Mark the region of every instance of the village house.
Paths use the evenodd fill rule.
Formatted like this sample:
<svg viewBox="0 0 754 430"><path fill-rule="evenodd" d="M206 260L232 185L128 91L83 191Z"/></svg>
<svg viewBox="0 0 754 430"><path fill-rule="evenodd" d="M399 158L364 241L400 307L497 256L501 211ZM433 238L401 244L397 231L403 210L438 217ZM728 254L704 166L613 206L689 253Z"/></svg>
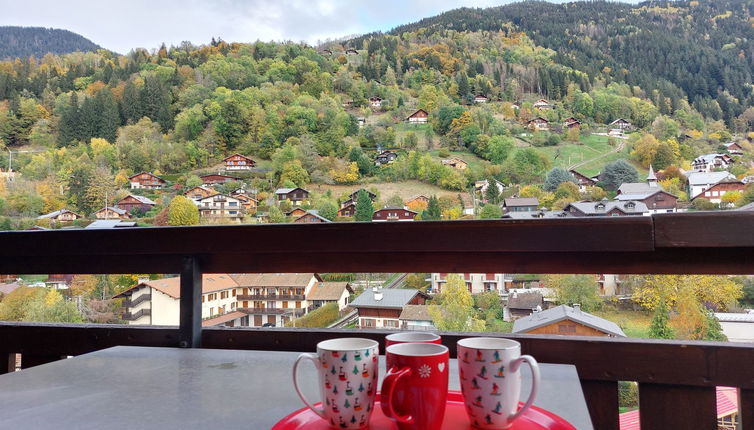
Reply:
<svg viewBox="0 0 754 430"><path fill-rule="evenodd" d="M399 324L401 330L422 331L437 330L430 315L429 314L427 305L413 305L409 304L404 306L399 316Z"/></svg>
<svg viewBox="0 0 754 430"><path fill-rule="evenodd" d="M244 171L249 170L255 166L255 161L249 157L236 153L224 159L225 167L225 171Z"/></svg>
<svg viewBox="0 0 754 430"><path fill-rule="evenodd" d="M329 303L337 303L340 311L346 308L349 304L349 296L355 292L349 282L316 282L311 288L307 294L306 298L312 305L314 309L318 308Z"/></svg>
<svg viewBox="0 0 754 430"><path fill-rule="evenodd" d="M719 204L723 207L722 197L729 192L743 192L746 188L746 184L740 181L732 179L725 179L707 188L701 193L691 198L691 202L699 198L704 198L708 200L712 203ZM728 206L732 206L732 203L728 203Z"/></svg>
<svg viewBox="0 0 754 430"><path fill-rule="evenodd" d="M507 305L506 305L508 320L512 321L516 319L528 316L534 311L544 309L545 304L544 299L542 294L538 292L528 292L522 293L514 292L508 295Z"/></svg>
<svg viewBox="0 0 754 430"><path fill-rule="evenodd" d="M565 119L563 123L563 127L568 129L573 128L580 128L581 124L581 122L575 118L574 117L570 117L566 119Z"/></svg>
<svg viewBox="0 0 754 430"><path fill-rule="evenodd" d="M600 274L596 276L600 295L606 297L611 297L621 293L621 285L624 279L624 275L610 274Z"/></svg>
<svg viewBox="0 0 754 430"><path fill-rule="evenodd" d="M536 211L539 205L538 199L533 197L519 197L517 198L507 198L503 200L501 207L504 213L513 212L532 212Z"/></svg>
<svg viewBox="0 0 754 430"><path fill-rule="evenodd" d="M582 311L579 303L572 306L562 305L542 311L533 311L530 316L517 319L514 323L512 332L522 334L537 334L583 336L620 337L627 337L622 329L615 323Z"/></svg>
<svg viewBox="0 0 754 430"><path fill-rule="evenodd" d="M376 156L375 161L375 165L378 166L389 164L396 160L398 156L398 154L392 151L387 150L381 152Z"/></svg>
<svg viewBox="0 0 754 430"><path fill-rule="evenodd" d="M201 217L207 219L222 219L241 220L244 216L244 211L241 202L238 198L233 197L223 194L215 194L195 201Z"/></svg>
<svg viewBox="0 0 754 430"><path fill-rule="evenodd" d="M192 200L200 200L206 197L214 195L219 193L213 189L202 186L198 186L190 189L184 192L183 195L188 198Z"/></svg>
<svg viewBox="0 0 754 430"><path fill-rule="evenodd" d="M314 308L307 298L315 284L323 280L315 273L283 273L265 274L255 273L253 274L239 274L231 275L238 285L237 293L238 309L249 316L248 326L260 327L266 324L282 328L286 323L304 315Z"/></svg>
<svg viewBox="0 0 754 430"><path fill-rule="evenodd" d="M71 222L84 217L67 209L60 209L37 217L37 219L48 219L52 221L65 222Z"/></svg>
<svg viewBox="0 0 754 430"><path fill-rule="evenodd" d="M303 188L298 187L294 188L278 188L275 192L279 203L286 200L290 201L292 205L296 206L300 206L305 201L309 199L309 192Z"/></svg>
<svg viewBox="0 0 754 430"><path fill-rule="evenodd" d="M64 290L69 288L72 282L75 275L71 274L49 274L45 282L45 287L57 290Z"/></svg>
<svg viewBox="0 0 754 430"><path fill-rule="evenodd" d="M592 186L596 186L597 182L595 179L586 176L572 169L568 171L573 175L576 180L579 187L579 191L583 192L586 191L586 188Z"/></svg>
<svg viewBox="0 0 754 430"><path fill-rule="evenodd" d="M150 199L146 197L132 194L129 195L119 200L115 205L115 207L126 211L130 213L135 211L139 212L144 213L148 211L154 207L156 203Z"/></svg>
<svg viewBox="0 0 754 430"><path fill-rule="evenodd" d="M475 208L472 196L468 193L459 193L458 196L462 204L463 210L463 215L474 215Z"/></svg>
<svg viewBox="0 0 754 430"><path fill-rule="evenodd" d="M428 122L428 113L421 108L410 115L406 118L407 122L411 124L424 124Z"/></svg>
<svg viewBox="0 0 754 430"><path fill-rule="evenodd" d="M130 187L132 189L160 189L164 187L167 182L163 179L151 173L147 172L142 172L138 174L129 177Z"/></svg>
<svg viewBox="0 0 754 430"><path fill-rule="evenodd" d="M131 217L128 211L115 207L106 207L94 212L95 218L100 220L107 219L130 219Z"/></svg>
<svg viewBox="0 0 754 430"><path fill-rule="evenodd" d="M713 185L726 180L736 180L735 176L726 171L722 171L718 172L689 172L687 175L688 194L691 199L701 194Z"/></svg>
<svg viewBox="0 0 754 430"><path fill-rule="evenodd" d="M247 195L243 193L234 193L230 193L231 197L237 198L240 201L243 208L247 214L255 214L257 208L259 204L258 200Z"/></svg>
<svg viewBox="0 0 754 430"><path fill-rule="evenodd" d="M541 99L533 103L533 107L538 110L548 110L553 108L553 107L548 101L544 99Z"/></svg>
<svg viewBox="0 0 754 430"><path fill-rule="evenodd" d="M719 322L724 335L732 342L746 342L750 343L754 342L754 313L714 313Z"/></svg>
<svg viewBox="0 0 754 430"><path fill-rule="evenodd" d="M122 318L132 325L178 325L180 310L180 277L172 277L156 280L142 279L136 285L117 295L113 298L125 298L123 305L125 312ZM202 281L201 314L203 318L209 318L229 312L235 311L237 306L236 295L236 289L239 285L227 274L203 274ZM247 321L239 321L239 325L248 325Z"/></svg>
<svg viewBox="0 0 754 430"><path fill-rule="evenodd" d="M379 97L373 96L375 97L371 97L368 99L371 107L374 108L380 108L383 100Z"/></svg>
<svg viewBox="0 0 754 430"><path fill-rule="evenodd" d="M743 148L739 143L735 142L731 142L724 144L724 145L729 154L734 155L742 155L743 153Z"/></svg>
<svg viewBox="0 0 754 430"><path fill-rule="evenodd" d="M657 213L670 213L677 212L677 205L678 197L663 190L657 181L657 178L650 164L649 172L645 183L623 183L619 188L615 199L619 201L634 201L643 203L647 207L648 211L645 215Z"/></svg>
<svg viewBox="0 0 754 430"><path fill-rule="evenodd" d="M505 275L501 273L458 273L457 275L461 276L465 283L468 290L471 294L477 294L492 291L498 292L500 294L505 293ZM447 276L453 273L432 273L430 279L431 283L429 291L433 294L437 294L441 292L447 281Z"/></svg>
<svg viewBox="0 0 754 430"><path fill-rule="evenodd" d="M486 96L482 95L478 95L474 97L474 103L480 104L482 103L486 103L488 102L488 98Z"/></svg>
<svg viewBox="0 0 754 430"><path fill-rule="evenodd" d="M376 194L370 191L363 188L354 191L349 195L349 199L344 202L343 201L343 206L350 203L357 203L358 199L358 195L360 191L362 191L366 192L370 200L373 202L376 200L377 196Z"/></svg>
<svg viewBox="0 0 754 430"><path fill-rule="evenodd" d="M406 208L388 206L373 213L372 222L398 221L414 221L417 214L418 213Z"/></svg>
<svg viewBox="0 0 754 430"><path fill-rule="evenodd" d="M553 211L540 209L535 211L511 212L504 213L501 217L503 219L543 219L562 218L570 216L567 212L554 210Z"/></svg>
<svg viewBox="0 0 754 430"><path fill-rule="evenodd" d="M532 130L541 131L545 131L549 130L549 121L541 117L537 117L526 122L526 126Z"/></svg>
<svg viewBox="0 0 754 430"><path fill-rule="evenodd" d="M356 209L356 204L352 202L345 204L345 202L339 210L338 209L337 216L340 217L351 217L355 215Z"/></svg>
<svg viewBox="0 0 754 430"><path fill-rule="evenodd" d="M692 168L696 171L710 172L714 170L724 170L728 168L730 164L734 163L733 157L727 154L706 154L695 158L692 162Z"/></svg>
<svg viewBox="0 0 754 430"><path fill-rule="evenodd" d="M455 157L453 157L453 158L441 160L441 163L450 167L460 170L465 170L468 166L468 164L463 160L459 158Z"/></svg>
<svg viewBox="0 0 754 430"><path fill-rule="evenodd" d="M475 181L474 186L475 190L480 192L482 196L485 196L488 188L490 184L489 180L485 179L486 180ZM493 179L494 186L496 186L498 193L498 195L502 193L505 189L505 185L501 182L496 179Z"/></svg>
<svg viewBox="0 0 754 430"><path fill-rule="evenodd" d="M304 215L308 212L307 211L301 208L297 207L286 213L286 216L291 217L299 217Z"/></svg>
<svg viewBox="0 0 754 430"><path fill-rule="evenodd" d="M629 201L611 201L604 200L597 202L585 201L577 202L573 202L567 205L563 210L571 216L579 217L598 216L637 216L648 215L649 211L647 207L643 202Z"/></svg>
<svg viewBox="0 0 754 430"><path fill-rule="evenodd" d="M294 223L328 223L332 221L325 218L320 215L317 210L308 210L302 215L298 217L293 220Z"/></svg>
<svg viewBox="0 0 754 430"><path fill-rule="evenodd" d="M400 327L400 316L405 305L424 305L429 296L416 289L384 289L374 288L364 292L351 302L350 306L356 309L359 317L358 322L358 328L391 328L396 329Z"/></svg>
<svg viewBox="0 0 754 430"><path fill-rule="evenodd" d="M219 173L217 174L211 174L200 176L200 178L204 185L211 185L222 184L235 181L240 181L240 178L224 175Z"/></svg>
<svg viewBox="0 0 754 430"><path fill-rule="evenodd" d="M620 135L630 130L632 126L630 122L622 118L618 118L610 123L608 126L610 130L609 134L614 135Z"/></svg>
<svg viewBox="0 0 754 430"><path fill-rule="evenodd" d="M424 210L428 207L429 201L429 197L422 195L420 195L413 198L406 202L406 207L418 213Z"/></svg>

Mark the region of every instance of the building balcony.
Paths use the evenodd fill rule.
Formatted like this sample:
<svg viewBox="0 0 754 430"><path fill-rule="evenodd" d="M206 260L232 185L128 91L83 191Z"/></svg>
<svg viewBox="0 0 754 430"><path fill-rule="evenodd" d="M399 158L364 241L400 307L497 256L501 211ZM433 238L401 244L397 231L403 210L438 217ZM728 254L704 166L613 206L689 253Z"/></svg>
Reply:
<svg viewBox="0 0 754 430"><path fill-rule="evenodd" d="M123 319L127 321L135 321L142 317L143 316L151 316L151 309L147 308L139 310L133 313L127 312L123 314Z"/></svg>
<svg viewBox="0 0 754 430"><path fill-rule="evenodd" d="M257 272L369 272L452 273L460 270L477 273L742 274L754 273L750 256L754 254L754 215L746 212L726 211L592 219L490 220L395 223L364 223L209 226L99 230L0 231L0 273L48 274L53 273L181 273L181 325L177 327L13 322L0 322L0 374L11 369L11 358L21 353L23 368L118 345L244 349L313 352L321 340L358 335L383 342L388 330L290 329L201 328L201 313L197 301L201 300L201 274ZM642 429L716 429L716 386L737 387L740 429L754 430L754 352L753 344L667 340L483 333L519 340L524 351L543 363L575 364L595 430L618 430L618 381L636 381L639 388L639 412ZM454 358L458 339L479 334L443 332L441 337ZM261 314L303 314L304 309L260 309ZM354 237L369 237L369 241L353 241Z"/></svg>
<svg viewBox="0 0 754 430"><path fill-rule="evenodd" d="M135 307L140 304L147 301L151 301L151 293L149 294L142 294L137 297L138 298L132 299L127 299L123 301L123 307L127 308L134 307Z"/></svg>
<svg viewBox="0 0 754 430"><path fill-rule="evenodd" d="M305 300L305 295L292 295L278 294L246 295L240 294L242 295L237 295L237 299L241 301L253 301L251 300L260 301L272 300L291 301L301 301Z"/></svg>
<svg viewBox="0 0 754 430"><path fill-rule="evenodd" d="M243 307L236 310L252 315L292 315L296 317L299 317L305 314L306 309L300 308L261 308L249 307L243 308Z"/></svg>

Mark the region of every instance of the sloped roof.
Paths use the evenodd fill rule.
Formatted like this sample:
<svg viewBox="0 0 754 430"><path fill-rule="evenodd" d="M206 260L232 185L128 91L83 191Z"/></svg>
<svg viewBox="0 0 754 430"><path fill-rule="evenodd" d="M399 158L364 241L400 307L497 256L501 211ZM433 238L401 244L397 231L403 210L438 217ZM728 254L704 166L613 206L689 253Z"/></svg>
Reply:
<svg viewBox="0 0 754 430"><path fill-rule="evenodd" d="M527 332L537 328L541 327L565 320L570 320L586 326L615 336L626 337L622 329L615 323L582 311L578 310L566 305L561 305L553 308L535 313L527 317L518 319L514 323L512 333L518 333Z"/></svg>
<svg viewBox="0 0 754 430"><path fill-rule="evenodd" d="M15 282L13 283L0 284L0 294L6 295L9 294L22 286L22 285L19 284Z"/></svg>
<svg viewBox="0 0 754 430"><path fill-rule="evenodd" d="M528 211L510 212L503 214L502 218L513 219L543 219L562 218L572 216L568 213L563 211L550 211L539 210L535 211Z"/></svg>
<svg viewBox="0 0 754 430"><path fill-rule="evenodd" d="M378 300L375 300L374 295L374 291L370 290L366 290L359 296L351 302L351 307L378 308L397 308L401 309L418 294L421 293L415 289L381 289L382 299Z"/></svg>
<svg viewBox="0 0 754 430"><path fill-rule="evenodd" d="M640 201L626 200L628 201L603 201L597 202L592 202L584 201L571 203L567 206L571 206L586 214L605 214L613 209L617 209L626 214L642 214L648 211L646 204ZM599 204L604 204L604 209L598 210L597 208ZM633 209L628 207L630 202L634 204Z"/></svg>
<svg viewBox="0 0 754 430"><path fill-rule="evenodd" d="M736 209L736 210L743 211L754 211L754 202L753 202Z"/></svg>
<svg viewBox="0 0 754 430"><path fill-rule="evenodd" d="M630 122L622 118L618 118L609 124L609 125L613 125L619 123L625 123L630 124Z"/></svg>
<svg viewBox="0 0 754 430"><path fill-rule="evenodd" d="M275 194L287 194L295 190L299 189L307 193L308 193L308 191L302 188L298 187L294 188L280 188L275 191Z"/></svg>
<svg viewBox="0 0 754 430"><path fill-rule="evenodd" d="M180 299L180 277L172 277L155 280L151 280L138 284L115 296L115 298L127 296L132 290L145 286L150 287L167 295L176 299ZM239 286L231 276L227 274L203 274L202 279L202 294L238 287Z"/></svg>
<svg viewBox="0 0 754 430"><path fill-rule="evenodd" d="M399 317L399 320L418 321L433 321L428 311L428 306L424 305L405 305Z"/></svg>
<svg viewBox="0 0 754 430"><path fill-rule="evenodd" d="M143 204L154 205L156 205L156 203L150 199L146 197L133 194L129 194L129 195L120 200L118 203L126 198L130 197L138 201Z"/></svg>
<svg viewBox="0 0 754 430"><path fill-rule="evenodd" d="M525 198L508 198L504 199L504 206L507 207L532 206L538 206L539 204L538 199L533 197L529 197Z"/></svg>
<svg viewBox="0 0 754 430"><path fill-rule="evenodd" d="M664 193L672 196L678 198L674 195L665 191L660 187L655 187L650 191L643 193L625 193L618 194L614 199L619 201L638 200L643 200L654 195L658 193Z"/></svg>
<svg viewBox="0 0 754 430"><path fill-rule="evenodd" d="M523 309L530 310L542 305L543 303L543 297L541 293L535 292L529 292L523 293L513 294L509 296L508 301L508 307L511 309Z"/></svg>
<svg viewBox="0 0 754 430"><path fill-rule="evenodd" d="M127 211L126 210L115 207L105 207L97 211L97 213L100 212L107 210L109 210L118 214L119 215L123 215L127 213Z"/></svg>
<svg viewBox="0 0 754 430"><path fill-rule="evenodd" d="M306 299L311 301L315 300L324 301L334 301L339 300L342 296L344 291L347 290L352 293L352 290L348 282L316 282L307 295Z"/></svg>
<svg viewBox="0 0 754 430"><path fill-rule="evenodd" d="M97 220L86 226L85 229L105 229L118 228L133 227L137 227L137 223L133 221L124 221L117 219L119 220Z"/></svg>
<svg viewBox="0 0 754 430"><path fill-rule="evenodd" d="M128 178L129 180L137 177L143 174L146 174L151 176L157 179L162 182L166 182L164 179L150 172L147 172L143 171L139 173L131 176Z"/></svg>
<svg viewBox="0 0 754 430"><path fill-rule="evenodd" d="M701 162L710 163L714 162L715 159L719 157L724 159L727 155L728 154L711 153L707 154L701 155L693 160L693 162Z"/></svg>
<svg viewBox="0 0 754 430"><path fill-rule="evenodd" d="M202 327L209 327L219 325L245 316L248 314L238 311L234 311L232 312L226 313L213 318L206 319L202 321Z"/></svg>
<svg viewBox="0 0 754 430"><path fill-rule="evenodd" d="M241 287L297 287L302 288L307 286L313 277L320 281L319 276L314 273L247 273L245 274L231 274L230 277Z"/></svg>
<svg viewBox="0 0 754 430"><path fill-rule="evenodd" d="M695 171L687 174L687 179L690 185L701 185L714 184L726 179L736 179L733 175L726 171L716 172L701 172Z"/></svg>
<svg viewBox="0 0 754 430"><path fill-rule="evenodd" d="M36 218L39 219L54 218L64 213L71 213L77 216L77 218L81 216L69 210L65 209L60 209L40 216Z"/></svg>
<svg viewBox="0 0 754 430"><path fill-rule="evenodd" d="M658 184L651 187L649 183L643 182L639 182L635 183L622 183L618 189L618 194L642 194L653 193L657 191L661 191L662 187Z"/></svg>
<svg viewBox="0 0 754 430"><path fill-rule="evenodd" d="M318 210L307 210L303 215L299 216L296 220L300 219L307 215L311 215L319 219L324 222L332 222L332 221L318 214Z"/></svg>

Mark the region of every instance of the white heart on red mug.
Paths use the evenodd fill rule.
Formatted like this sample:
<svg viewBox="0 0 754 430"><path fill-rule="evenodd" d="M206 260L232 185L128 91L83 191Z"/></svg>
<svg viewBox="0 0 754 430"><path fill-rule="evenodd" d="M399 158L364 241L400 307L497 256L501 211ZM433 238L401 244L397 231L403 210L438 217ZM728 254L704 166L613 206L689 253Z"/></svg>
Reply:
<svg viewBox="0 0 754 430"><path fill-rule="evenodd" d="M445 366L445 364L446 363L442 362L438 364L438 368L441 373L444 372Z"/></svg>

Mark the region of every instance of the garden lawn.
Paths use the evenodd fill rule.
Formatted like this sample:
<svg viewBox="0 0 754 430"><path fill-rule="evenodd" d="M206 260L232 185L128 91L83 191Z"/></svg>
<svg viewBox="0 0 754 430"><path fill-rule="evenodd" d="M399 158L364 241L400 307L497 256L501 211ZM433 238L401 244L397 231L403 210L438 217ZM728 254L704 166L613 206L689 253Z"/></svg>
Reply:
<svg viewBox="0 0 754 430"><path fill-rule="evenodd" d="M468 164L468 168L481 172L485 166L492 164L489 161L485 160L470 152L466 151L449 151L450 155L448 158L458 158L464 161ZM438 155L439 150L433 150L429 152L432 156L437 158L439 160L443 159Z"/></svg>
<svg viewBox="0 0 754 430"><path fill-rule="evenodd" d="M628 337L639 338L649 338L649 331L652 317L651 313L643 311L619 310L609 306L603 306L603 310L591 312L596 316L600 317L618 324Z"/></svg>

